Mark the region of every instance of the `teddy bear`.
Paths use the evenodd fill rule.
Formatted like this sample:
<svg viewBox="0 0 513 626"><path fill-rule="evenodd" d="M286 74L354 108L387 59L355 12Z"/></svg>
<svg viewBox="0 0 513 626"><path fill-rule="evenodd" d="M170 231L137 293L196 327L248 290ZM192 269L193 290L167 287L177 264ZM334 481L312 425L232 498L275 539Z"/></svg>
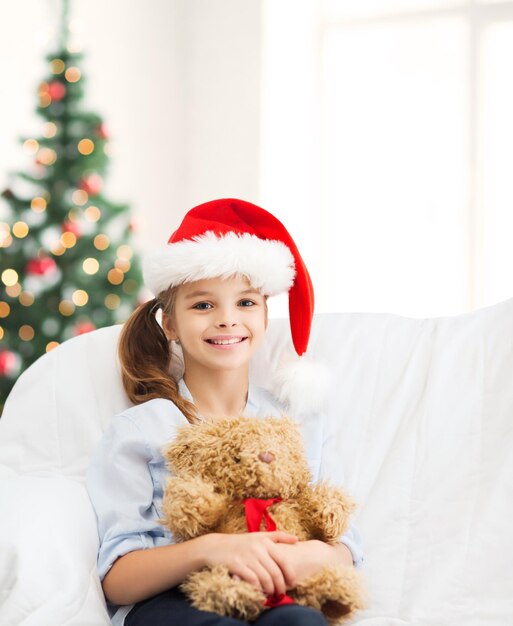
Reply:
<svg viewBox="0 0 513 626"><path fill-rule="evenodd" d="M209 533L244 533L249 531L280 530L293 534L300 540L317 539L334 545L347 528L349 517L355 508L355 502L343 491L324 482L313 484L298 424L287 416L262 418L254 417L224 418L181 427L172 443L165 448L164 453L170 475L164 491L161 522L172 532L176 542L184 541ZM326 567L288 591L285 598L269 598L261 591L244 580L231 576L226 565L215 565L190 574L179 586L196 608L249 621L255 620L263 610L286 601L312 607L323 612L330 623L334 624L351 617L355 611L363 607L361 579L352 566L339 565Z"/></svg>

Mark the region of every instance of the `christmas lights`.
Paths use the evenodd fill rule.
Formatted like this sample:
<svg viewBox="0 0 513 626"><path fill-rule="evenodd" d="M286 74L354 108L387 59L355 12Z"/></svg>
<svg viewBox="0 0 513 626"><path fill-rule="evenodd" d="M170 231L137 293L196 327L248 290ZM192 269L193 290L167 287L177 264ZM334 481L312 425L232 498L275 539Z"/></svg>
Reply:
<svg viewBox="0 0 513 626"><path fill-rule="evenodd" d="M75 234L71 232L64 232L61 236L60 240L63 247L66 248L71 248L75 246L76 244L77 238Z"/></svg>
<svg viewBox="0 0 513 626"><path fill-rule="evenodd" d="M18 280L18 273L14 270L10 268L9 268L5 270L4 270L1 275L2 281L6 286L10 287L16 285Z"/></svg>
<svg viewBox="0 0 513 626"><path fill-rule="evenodd" d="M82 290L76 290L72 295L72 300L75 305L80 306L85 306L89 300L89 297L86 291Z"/></svg>
<svg viewBox="0 0 513 626"><path fill-rule="evenodd" d="M115 268L114 268L109 271L107 276L110 283L114 285L118 285L122 283L124 279L124 273L119 270Z"/></svg>
<svg viewBox="0 0 513 626"><path fill-rule="evenodd" d="M7 295L11 297L12 298L17 298L21 292L22 290L21 285L17 282L12 285L8 285L5 290Z"/></svg>
<svg viewBox="0 0 513 626"><path fill-rule="evenodd" d="M57 132L57 125L53 122L46 122L43 126L42 133L45 138L51 138L55 136Z"/></svg>
<svg viewBox="0 0 513 626"><path fill-rule="evenodd" d="M32 139L28 139L24 142L23 146L25 150L28 154L36 154L39 148L39 142L36 140Z"/></svg>
<svg viewBox="0 0 513 626"><path fill-rule="evenodd" d="M27 306L32 306L35 300L35 299L33 294L29 292L23 291L19 296L19 302L24 306L29 307Z"/></svg>
<svg viewBox="0 0 513 626"><path fill-rule="evenodd" d="M28 172L18 174L8 188L0 191L11 215L0 223L0 246L3 259L0 287L0 338L2 342L0 353L0 411L7 394L19 373L42 354L54 349L67 339L102 326L123 322L142 300L140 263L129 244L133 221L127 213L127 207L110 202L104 194L104 174L108 159L110 133L100 116L83 108L84 82L82 71L82 55L76 42L68 42L67 1L63 0L63 25L59 48L47 57L47 75L37 85L37 111L43 118L40 137L28 136L22 139L23 151L29 161Z"/></svg>
<svg viewBox="0 0 513 626"><path fill-rule="evenodd" d="M132 248L128 245L124 244L124 245L119 246L116 251L117 255L120 259L130 260L133 256L133 252Z"/></svg>
<svg viewBox="0 0 513 626"><path fill-rule="evenodd" d="M79 206L81 206L85 205L88 201L88 196L87 192L81 189L77 189L79 190L75 190L72 194L72 199L73 203Z"/></svg>
<svg viewBox="0 0 513 626"><path fill-rule="evenodd" d="M71 316L75 311L75 307L74 303L68 300L64 300L59 303L59 312L64 316Z"/></svg>
<svg viewBox="0 0 513 626"><path fill-rule="evenodd" d="M31 209L35 212L40 213L46 210L47 206L47 201L42 197L36 197L31 200Z"/></svg>
<svg viewBox="0 0 513 626"><path fill-rule="evenodd" d="M65 77L67 81L71 83L75 83L79 81L81 77L81 73L78 67L73 66L68 68L65 72Z"/></svg>
<svg viewBox="0 0 513 626"><path fill-rule="evenodd" d="M44 147L38 151L37 156L37 163L48 166L52 165L56 162L57 158L57 154L55 150L50 148Z"/></svg>
<svg viewBox="0 0 513 626"><path fill-rule="evenodd" d="M28 325L22 325L19 329L19 336L22 341L30 341L34 338L35 334L35 332L32 326Z"/></svg>
<svg viewBox="0 0 513 626"><path fill-rule="evenodd" d="M49 247L52 254L56 256L62 256L66 252L66 248L64 247L60 241L58 242L52 242Z"/></svg>
<svg viewBox="0 0 513 626"><path fill-rule="evenodd" d="M110 244L110 240L107 236L103 234L98 234L94 239L94 245L97 249L102 251L107 249L108 248Z"/></svg>
<svg viewBox="0 0 513 626"><path fill-rule="evenodd" d="M115 267L121 271L121 272L126 273L130 270L131 265L130 262L125 259L116 259L115 263Z"/></svg>
<svg viewBox="0 0 513 626"><path fill-rule="evenodd" d="M120 305L120 297L115 294L108 294L105 299L105 305L108 309L113 310L119 307Z"/></svg>
<svg viewBox="0 0 513 626"><path fill-rule="evenodd" d="M94 258L88 258L83 261L82 268L83 266L83 271L87 274L92 275L98 272L100 266L98 261Z"/></svg>
<svg viewBox="0 0 513 626"><path fill-rule="evenodd" d="M65 64L62 59L56 58L57 59L53 59L50 63L50 68L52 73L55 74L60 74L64 71L65 67Z"/></svg>
<svg viewBox="0 0 513 626"><path fill-rule="evenodd" d="M84 214L87 220L91 222L97 222L101 217L101 211L95 206L89 206L86 210L85 208Z"/></svg>
<svg viewBox="0 0 513 626"><path fill-rule="evenodd" d="M87 138L83 138L85 139L80 140L78 144L78 151L83 155L90 155L94 150L94 142Z"/></svg>
<svg viewBox="0 0 513 626"><path fill-rule="evenodd" d="M29 228L27 224L25 222L19 221L14 224L12 230L13 234L18 238L23 238L27 236L29 232Z"/></svg>

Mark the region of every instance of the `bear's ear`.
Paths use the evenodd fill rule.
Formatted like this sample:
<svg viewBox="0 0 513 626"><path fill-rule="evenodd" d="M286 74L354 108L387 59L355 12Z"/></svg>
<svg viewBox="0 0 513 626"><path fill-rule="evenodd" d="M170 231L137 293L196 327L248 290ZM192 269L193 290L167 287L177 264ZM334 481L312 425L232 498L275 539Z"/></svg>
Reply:
<svg viewBox="0 0 513 626"><path fill-rule="evenodd" d="M282 418L277 418L276 423L276 433L280 438L282 445L293 446L300 454L304 454L305 450L305 444L300 424L289 416L282 414Z"/></svg>
<svg viewBox="0 0 513 626"><path fill-rule="evenodd" d="M294 420L289 416L287 414L283 413L281 418L274 418L276 426L280 433L281 434L289 437L294 439L301 438L301 432L299 423Z"/></svg>
<svg viewBox="0 0 513 626"><path fill-rule="evenodd" d="M216 439L207 427L205 428L201 425L192 427L188 425L180 428L174 440L162 450L168 468L176 473L187 470L198 465L199 458L203 451L215 444Z"/></svg>

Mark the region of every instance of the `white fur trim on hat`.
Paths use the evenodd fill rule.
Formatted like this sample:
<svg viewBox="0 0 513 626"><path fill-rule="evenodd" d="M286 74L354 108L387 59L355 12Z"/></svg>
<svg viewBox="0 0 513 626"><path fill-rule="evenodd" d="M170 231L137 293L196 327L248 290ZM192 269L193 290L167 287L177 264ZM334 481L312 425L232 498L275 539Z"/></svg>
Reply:
<svg viewBox="0 0 513 626"><path fill-rule="evenodd" d="M146 256L143 260L143 276L146 286L156 295L172 286L209 278L226 278L235 274L246 275L253 287L270 296L288 291L292 285L295 277L294 258L288 247L279 240L265 240L248 233L240 234L229 232L222 236L218 236L210 230L202 235L174 243L169 243Z"/></svg>

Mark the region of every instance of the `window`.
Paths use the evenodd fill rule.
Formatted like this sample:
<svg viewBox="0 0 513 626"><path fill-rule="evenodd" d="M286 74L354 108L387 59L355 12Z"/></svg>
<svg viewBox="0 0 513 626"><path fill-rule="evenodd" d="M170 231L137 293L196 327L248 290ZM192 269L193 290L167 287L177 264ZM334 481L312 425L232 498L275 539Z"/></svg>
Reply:
<svg viewBox="0 0 513 626"><path fill-rule="evenodd" d="M513 54L513 2L426 0L333 0L317 1L267 0L263 20L264 41L261 170L262 204L278 214L291 229L312 273L316 289L317 311L385 311L416 317L452 315L486 306L513 296L511 235L513 224L513 88L509 68Z"/></svg>

